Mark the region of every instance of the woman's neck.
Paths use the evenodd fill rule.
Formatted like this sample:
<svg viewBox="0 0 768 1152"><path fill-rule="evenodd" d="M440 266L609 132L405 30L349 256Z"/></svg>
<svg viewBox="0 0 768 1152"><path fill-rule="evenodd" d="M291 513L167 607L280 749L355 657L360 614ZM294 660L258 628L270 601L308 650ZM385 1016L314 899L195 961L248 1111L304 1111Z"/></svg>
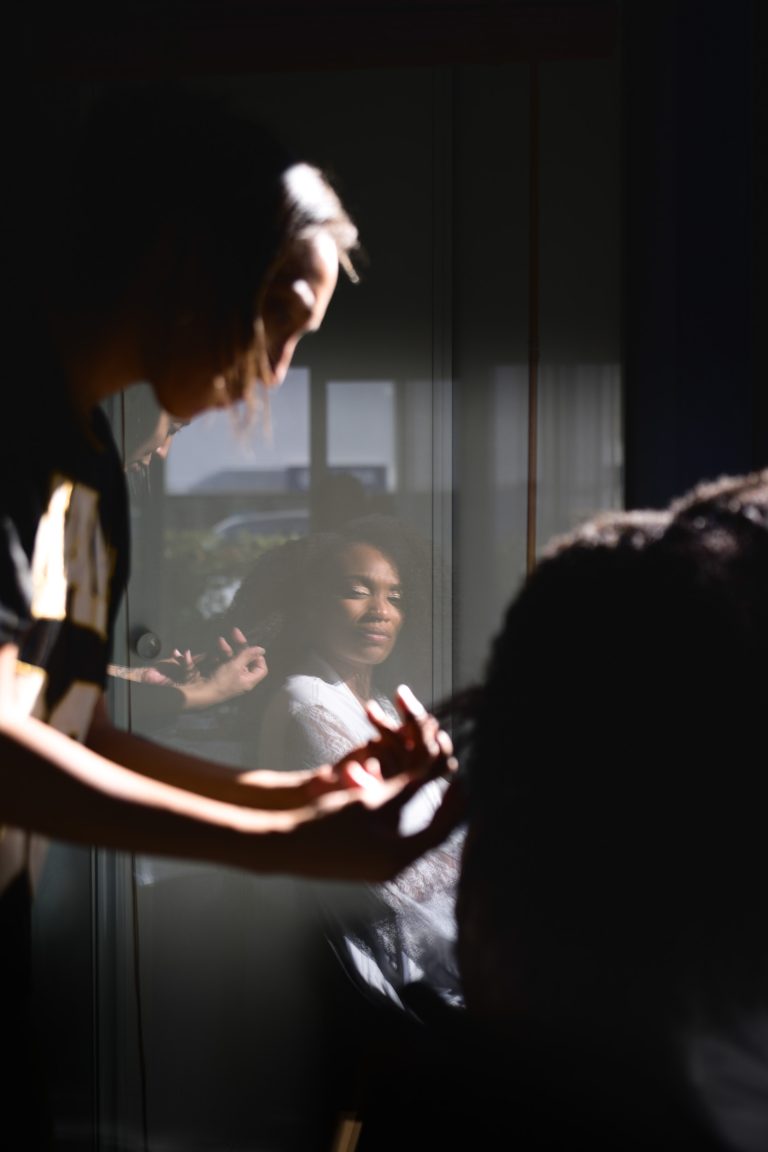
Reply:
<svg viewBox="0 0 768 1152"><path fill-rule="evenodd" d="M345 682L350 689L359 701L364 704L372 697L372 684L373 680L370 667L353 673L345 677Z"/></svg>
<svg viewBox="0 0 768 1152"><path fill-rule="evenodd" d="M373 671L370 665L351 664L334 656L324 658L332 667L352 693L363 705L371 698L373 689Z"/></svg>

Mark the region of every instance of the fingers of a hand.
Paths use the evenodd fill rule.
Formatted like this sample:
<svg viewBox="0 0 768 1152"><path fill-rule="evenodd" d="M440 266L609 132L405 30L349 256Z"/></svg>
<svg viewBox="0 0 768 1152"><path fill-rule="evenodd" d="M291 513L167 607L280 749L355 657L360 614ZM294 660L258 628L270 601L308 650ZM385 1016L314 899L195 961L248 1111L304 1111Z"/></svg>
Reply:
<svg viewBox="0 0 768 1152"><path fill-rule="evenodd" d="M440 727L436 718L426 710L407 685L400 685L396 694L397 703L406 724L409 720L416 723L420 728L420 734L425 746L432 755L438 753L451 763L447 765L451 771L457 767L457 763L453 757L453 743L448 733Z"/></svg>
<svg viewBox="0 0 768 1152"><path fill-rule="evenodd" d="M401 686L397 692L397 702L402 718L401 726L396 724L383 710L376 700L370 700L365 707L369 718L383 739L393 736L407 747L411 747L417 741L423 744L434 754L438 751L436 740L438 724L435 718L428 713L408 688ZM402 708L400 696L402 691Z"/></svg>
<svg viewBox="0 0 768 1152"><path fill-rule="evenodd" d="M227 658L231 658L234 654L234 650L227 640L223 636L219 636L217 642L220 650Z"/></svg>
<svg viewBox="0 0 768 1152"><path fill-rule="evenodd" d="M378 744L375 740L352 751L334 764L318 771L326 774L325 778L337 788L369 787L373 784L381 784L384 780L377 752Z"/></svg>
<svg viewBox="0 0 768 1152"><path fill-rule="evenodd" d="M359 755L353 757L349 757L333 765L324 765L313 771L307 784L309 795L316 798L331 792L358 792L374 785L379 779L375 770L371 770L370 762Z"/></svg>
<svg viewBox="0 0 768 1152"><path fill-rule="evenodd" d="M263 658L259 658L254 661L247 664L246 671L249 678L249 686L254 687L268 675L268 667Z"/></svg>
<svg viewBox="0 0 768 1152"><path fill-rule="evenodd" d="M427 715L426 709L407 685L402 684L397 687L395 695L396 703L400 712L404 719L412 719L418 721L423 720Z"/></svg>
<svg viewBox="0 0 768 1152"><path fill-rule="evenodd" d="M349 788L340 783L334 791L327 790L317 795L313 803L314 812L331 818L330 822L311 820L311 828L324 835L333 830L341 854L331 874L373 881L385 881L393 878L427 850L438 846L460 822L464 811L460 794L447 789L442 802L427 826L416 833L405 835L400 830L401 809L419 790L421 783L401 777L394 780ZM358 761L347 761L343 768L354 777L363 766Z"/></svg>
<svg viewBox="0 0 768 1152"><path fill-rule="evenodd" d="M264 649L256 646L243 649L242 652L238 653L236 659L248 672L259 672L266 675L267 667Z"/></svg>
<svg viewBox="0 0 768 1152"><path fill-rule="evenodd" d="M445 761L445 766L446 774L451 775L455 774L458 769L458 761L454 754L454 747L453 742L448 733L444 729L439 729L437 733L437 740L441 754Z"/></svg>
<svg viewBox="0 0 768 1152"><path fill-rule="evenodd" d="M330 791L345 790L352 786L352 780L347 771L346 762L334 765L324 765L313 771L308 778L306 785L309 795L313 797L322 795Z"/></svg>
<svg viewBox="0 0 768 1152"><path fill-rule="evenodd" d="M468 816L468 801L466 791L460 782L453 780L444 793L440 805L436 810L427 826L403 838L404 866L443 842Z"/></svg>
<svg viewBox="0 0 768 1152"><path fill-rule="evenodd" d="M401 754L407 754L412 759L419 756L431 758L440 754L440 746L437 739L439 727L434 717L426 716L419 720L404 720L403 724L388 738L388 745Z"/></svg>
<svg viewBox="0 0 768 1152"><path fill-rule="evenodd" d="M435 717L430 714L425 714L424 718L418 721L419 731L419 737L426 748L433 755L440 751L438 740L439 725Z"/></svg>
<svg viewBox="0 0 768 1152"><path fill-rule="evenodd" d="M265 650L263 647L254 645L254 646L245 647L240 655L248 661L246 662L252 662L258 660L263 660L265 656Z"/></svg>
<svg viewBox="0 0 768 1152"><path fill-rule="evenodd" d="M371 777L378 781L383 781L384 777L382 771L381 763L377 755L375 750L369 749L372 754L365 757L362 761L370 782Z"/></svg>
<svg viewBox="0 0 768 1152"><path fill-rule="evenodd" d="M454 754L454 745L449 733L440 727L436 719L430 716L430 722L423 731L426 752L440 764L439 773L451 776L458 768L458 762Z"/></svg>
<svg viewBox="0 0 768 1152"><path fill-rule="evenodd" d="M234 627L232 630L232 637L235 643L239 645L246 646L248 642L247 638L243 632L239 627Z"/></svg>
<svg viewBox="0 0 768 1152"><path fill-rule="evenodd" d="M439 730L439 724L435 717L429 713L406 685L400 685L396 693L396 702L403 721L404 730L413 734L413 738L420 741L434 754L437 750L436 737Z"/></svg>
<svg viewBox="0 0 768 1152"><path fill-rule="evenodd" d="M372 699L366 703L366 712L371 722L377 730L384 733L396 730L396 725L387 715L379 703L376 700Z"/></svg>
<svg viewBox="0 0 768 1152"><path fill-rule="evenodd" d="M374 788L382 781L378 761L373 758L369 758L362 764L352 760L345 765L345 770L351 786L366 789Z"/></svg>
<svg viewBox="0 0 768 1152"><path fill-rule="evenodd" d="M431 744L410 743L399 749L382 749L380 756L383 766L384 776L389 779L402 775L414 781L417 788L427 780L439 778L451 779L458 769L458 762L453 753L453 747L449 736L440 730Z"/></svg>

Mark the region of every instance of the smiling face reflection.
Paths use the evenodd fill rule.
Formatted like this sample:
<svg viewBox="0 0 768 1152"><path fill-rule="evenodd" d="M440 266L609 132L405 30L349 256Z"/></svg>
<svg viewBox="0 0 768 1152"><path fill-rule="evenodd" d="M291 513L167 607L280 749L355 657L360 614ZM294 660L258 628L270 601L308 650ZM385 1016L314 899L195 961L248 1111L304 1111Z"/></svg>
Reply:
<svg viewBox="0 0 768 1152"><path fill-rule="evenodd" d="M316 645L321 654L342 674L367 672L388 658L392 652L404 620L404 608L399 573L390 560L378 549L368 544L356 543L347 547L340 557L332 580L317 606L317 628Z"/></svg>

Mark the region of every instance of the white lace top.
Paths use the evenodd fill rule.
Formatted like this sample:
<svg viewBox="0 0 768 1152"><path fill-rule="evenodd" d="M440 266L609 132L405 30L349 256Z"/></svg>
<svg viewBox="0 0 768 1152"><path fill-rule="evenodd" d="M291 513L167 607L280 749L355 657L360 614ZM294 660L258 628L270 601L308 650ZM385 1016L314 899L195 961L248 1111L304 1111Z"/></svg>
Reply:
<svg viewBox="0 0 768 1152"><path fill-rule="evenodd" d="M379 885L319 885L317 891L326 913L329 939L341 960L365 991L377 990L401 1005L398 988L414 980L426 980L450 1003L461 1003L455 957L455 892L463 833L458 831L440 848L427 853L391 882ZM263 715L258 742L257 765L286 770L332 763L376 734L359 700L324 658L309 652L300 671L292 674L272 696ZM403 811L402 828L406 833L424 826L438 807L445 785L438 781L429 782ZM396 720L398 715L391 699L377 694L381 707Z"/></svg>

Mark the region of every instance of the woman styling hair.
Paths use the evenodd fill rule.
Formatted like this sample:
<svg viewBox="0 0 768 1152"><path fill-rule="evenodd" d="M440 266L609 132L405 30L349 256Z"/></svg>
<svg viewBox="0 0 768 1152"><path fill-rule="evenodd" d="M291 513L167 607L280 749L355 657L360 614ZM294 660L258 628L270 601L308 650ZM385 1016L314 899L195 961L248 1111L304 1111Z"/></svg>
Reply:
<svg viewBox="0 0 768 1152"><path fill-rule="evenodd" d="M104 695L115 621L129 571L129 539L126 476L101 404L137 382L150 382L160 408L182 421L210 409L256 404L259 389L280 385L300 337L319 328L336 286L339 268L349 268L358 232L323 173L289 155L251 120L198 93L137 86L107 93L73 134L29 130L13 169L17 214L8 252L16 289L4 330L11 377L19 382L15 420L36 437L7 435L0 467L0 793L0 903L3 1009L9 1051L20 1053L6 1091L22 1131L39 1126L35 1073L24 1064L29 1037L28 995L32 833L87 845L210 861L270 872L379 879L391 876L446 835L456 817L444 807L429 828L411 837L400 833L398 814L423 779L446 768L450 748L434 720L404 694L401 701L402 729L379 723L375 754L393 781L364 766L375 750L362 747L345 763L296 774L249 774L159 745L111 724Z"/></svg>

